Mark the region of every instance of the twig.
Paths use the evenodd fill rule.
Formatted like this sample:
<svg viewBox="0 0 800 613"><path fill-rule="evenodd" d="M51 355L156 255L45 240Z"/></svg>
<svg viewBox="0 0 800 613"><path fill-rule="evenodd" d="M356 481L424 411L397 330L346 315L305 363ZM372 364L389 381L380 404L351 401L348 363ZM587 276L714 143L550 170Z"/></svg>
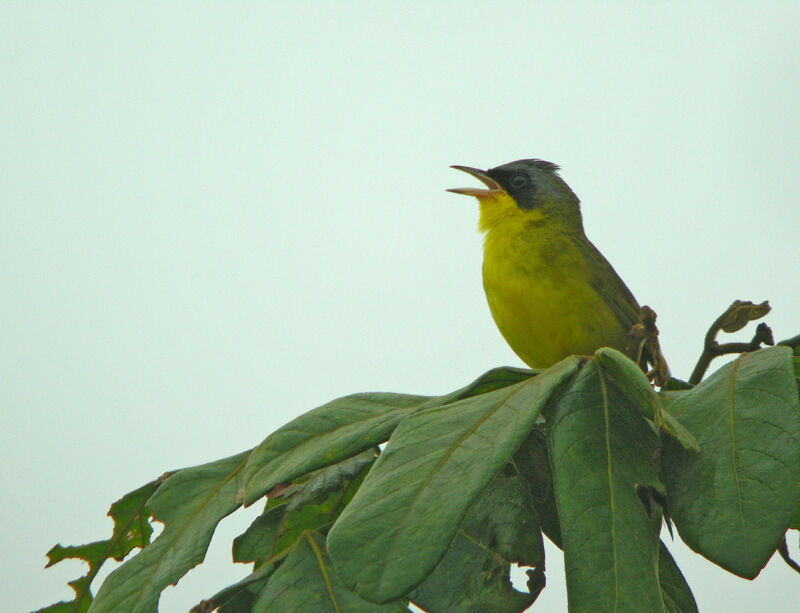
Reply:
<svg viewBox="0 0 800 613"><path fill-rule="evenodd" d="M655 312L651 307L644 305L639 309L639 323L635 324L628 334L633 339L636 348L635 355L635 360L646 372L647 377L659 387L664 386L669 378L669 370L666 360L661 352L658 338L659 332L655 324L657 316ZM646 363L642 359L645 347L647 348L647 359L652 365L651 371L646 371Z"/></svg>
<svg viewBox="0 0 800 613"><path fill-rule="evenodd" d="M667 382L669 378L669 368L660 348L660 344L658 338L659 332L655 323L657 316L654 310L645 304L640 310L640 318L645 328L645 342L650 352L650 356L652 360L652 368L646 375L659 387L663 387Z"/></svg>
<svg viewBox="0 0 800 613"><path fill-rule="evenodd" d="M761 317L771 310L766 301L758 305L748 302L737 300L721 315L714 322L709 329L705 337L703 351L689 379L690 384L695 385L701 381L712 360L722 355L736 353L751 352L761 348L762 343L766 345L775 345L771 329L763 322L758 325L755 334L750 342L735 342L720 344L716 341L716 336L720 331L733 332L742 328L747 322Z"/></svg>

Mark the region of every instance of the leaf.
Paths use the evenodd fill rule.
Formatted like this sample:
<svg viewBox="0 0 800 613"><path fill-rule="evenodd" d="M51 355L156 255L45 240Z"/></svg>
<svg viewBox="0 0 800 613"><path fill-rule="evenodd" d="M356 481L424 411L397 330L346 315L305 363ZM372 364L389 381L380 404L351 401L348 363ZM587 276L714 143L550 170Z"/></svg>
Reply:
<svg viewBox="0 0 800 613"><path fill-rule="evenodd" d="M242 486L242 471L249 451L216 462L181 470L166 479L148 502L154 519L165 524L164 530L154 542L108 576L99 591L90 611L96 613L123 611L127 613L156 613L161 591L169 585L174 584L188 571L203 560L214 530L219 521L240 506L239 490Z"/></svg>
<svg viewBox="0 0 800 613"><path fill-rule="evenodd" d="M245 504L250 505L279 483L286 482L318 468L333 464L374 446L387 439L401 419L415 410L430 397L387 393L366 393L352 395L337 399L301 415L266 438L252 453L245 469Z"/></svg>
<svg viewBox="0 0 800 613"><path fill-rule="evenodd" d="M301 505L293 505L294 497L286 503L271 499L268 503L265 513L258 517L245 532L233 541L233 559L237 562L248 562L270 560L286 551L306 531L319 530L330 526L349 502L363 481L370 464L356 463L347 460L337 465L339 475L354 469L354 465L360 465L360 472L342 481L338 490L326 491L327 496L316 504L312 503L310 497ZM328 467L316 473L318 477L324 473L330 477L334 467ZM371 463L375 458L374 452L370 449ZM302 499L302 491L297 495Z"/></svg>
<svg viewBox="0 0 800 613"><path fill-rule="evenodd" d="M80 546L54 546L47 554L49 560L46 568L67 558L81 559L91 564L110 558L120 561L134 548L142 548L148 544L153 529L148 521L149 511L145 505L147 500L158 487L158 483L153 481L129 493L111 505L108 515L114 521L114 528L111 539Z"/></svg>
<svg viewBox="0 0 800 613"><path fill-rule="evenodd" d="M619 351L611 348L600 348L595 353L595 359L610 376L615 380L619 390L638 411L679 442L684 448L694 451L699 449L697 441L673 416L663 411L660 397L655 392L643 371L632 361Z"/></svg>
<svg viewBox="0 0 800 613"><path fill-rule="evenodd" d="M258 590L254 587L239 591L229 600L219 607L219 613L251 613L253 605L258 593L266 584L257 586ZM206 613L202 608L198 610ZM194 613L192 610L190 613Z"/></svg>
<svg viewBox="0 0 800 613"><path fill-rule="evenodd" d="M484 490L471 506L455 539L444 557L431 574L409 597L414 603L425 610L455 613L513 613L524 610L534 601L538 593L525 593L514 590L509 577L510 562L536 567L539 574L543 574L544 551L537 518L526 482L520 476L495 478Z"/></svg>
<svg viewBox="0 0 800 613"><path fill-rule="evenodd" d="M800 494L800 404L793 371L790 348L776 347L745 354L722 368L691 390L665 395L666 407L697 439L701 448L699 454L687 454L673 445L666 445L663 461L665 478L672 517L681 536L688 546L729 571L746 578L754 578L767 562L789 524Z"/></svg>
<svg viewBox="0 0 800 613"><path fill-rule="evenodd" d="M662 541L659 547L659 563L658 570L662 596L666 609L670 613L698 613L697 606L691 590L667 548Z"/></svg>
<svg viewBox="0 0 800 613"><path fill-rule="evenodd" d="M661 391L679 391L691 389L695 386L685 381L672 377L670 377L665 385L661 387Z"/></svg>
<svg viewBox="0 0 800 613"><path fill-rule="evenodd" d="M61 601L37 610L32 613L82 613L88 610L91 603L91 599L87 598L79 603L75 600L71 601ZM70 582L71 586L77 582ZM82 578L77 581L81 581L85 578Z"/></svg>
<svg viewBox="0 0 800 613"><path fill-rule="evenodd" d="M243 606L248 613L256 596L267 582L261 580L273 571L281 558L308 532L323 529L331 525L343 508L347 505L362 482L367 471L376 458L375 450L371 449L337 464L311 473L303 483L290 486L299 488L289 494L289 500L269 499L265 513L258 517L245 532L233 541L233 558L235 562L256 562L257 570L247 578L221 591L209 600L214 603L225 602L230 611L239 611ZM261 587L256 590L250 584L256 580L261 581ZM247 593L240 594L243 588L247 588Z"/></svg>
<svg viewBox="0 0 800 613"><path fill-rule="evenodd" d="M329 492L340 490L354 478L358 476L377 459L379 450L375 447L338 463L310 473L305 481L296 485L297 489L284 498L288 499L287 512L311 503L317 503L325 499Z"/></svg>
<svg viewBox="0 0 800 613"><path fill-rule="evenodd" d="M617 381L596 360L584 366L570 386L548 406L549 441L554 487L561 527L570 612L587 611L662 611L663 605L658 578L658 535L661 519L658 512L648 516L636 492L641 486L662 490L655 464L659 438L627 396L617 386L627 386L627 380Z"/></svg>
<svg viewBox="0 0 800 613"><path fill-rule="evenodd" d="M305 533L270 579L266 586L253 603L253 613L267 612L272 613L370 613L407 612L407 607L403 601L380 605L366 601L343 585L331 563L326 551L323 537L310 533Z"/></svg>
<svg viewBox="0 0 800 613"><path fill-rule="evenodd" d="M241 580L221 590L208 600L202 601L188 612L191 613L207 613L219 608L220 613L250 613L256 597L264 588L270 576L276 568L275 564L270 563L261 565L252 573Z"/></svg>
<svg viewBox="0 0 800 613"><path fill-rule="evenodd" d="M466 386L446 395L435 397L426 406L437 406L473 396L482 394L525 381L538 374L540 371L505 366L491 369Z"/></svg>
<svg viewBox="0 0 800 613"><path fill-rule="evenodd" d="M573 356L534 377L507 387L440 406L419 410L402 421L357 493L329 532L328 541L331 556L345 584L356 589L369 600L384 602L400 597L422 582L444 555L472 501L508 460L526 436L550 395L578 368L579 360Z"/></svg>
<svg viewBox="0 0 800 613"><path fill-rule="evenodd" d="M232 549L233 562L244 563L268 560L280 552L275 546L285 514L286 508L286 503L276 503L270 499L269 504L274 506L266 509L264 513L254 520L244 533L234 539Z"/></svg>
<svg viewBox="0 0 800 613"><path fill-rule="evenodd" d="M302 415L269 436L254 451L248 461L245 471L245 505L251 504L279 483L286 482L311 471L340 461L385 441L403 418L422 407L437 406L516 383L534 375L532 371L504 367L489 371L464 388L443 396L426 396L385 393L368 393L356 394L337 399Z"/></svg>
<svg viewBox="0 0 800 613"><path fill-rule="evenodd" d="M76 598L72 601L63 601L39 610L40 613L55 613L59 611L72 611L76 613L87 611L92 601L90 585L103 563L110 558L120 561L135 547L143 548L149 544L152 528L148 520L150 510L144 505L159 485L159 481L153 481L127 494L111 505L108 515L112 518L114 526L111 538L79 546L64 546L57 544L47 554L49 567L65 559L79 559L88 563L89 569L86 575L68 583L76 593Z"/></svg>
<svg viewBox="0 0 800 613"><path fill-rule="evenodd" d="M528 437L519 448L513 458L514 465L528 484L542 531L557 547L562 548L560 528L553 486L553 481L546 441L546 433L544 428L538 426L533 429Z"/></svg>
<svg viewBox="0 0 800 613"><path fill-rule="evenodd" d="M757 305L750 301L745 301L735 300L728 309L721 317L718 323L719 327L726 333L731 333L742 329L750 322L761 318L768 314L771 308L767 300Z"/></svg>

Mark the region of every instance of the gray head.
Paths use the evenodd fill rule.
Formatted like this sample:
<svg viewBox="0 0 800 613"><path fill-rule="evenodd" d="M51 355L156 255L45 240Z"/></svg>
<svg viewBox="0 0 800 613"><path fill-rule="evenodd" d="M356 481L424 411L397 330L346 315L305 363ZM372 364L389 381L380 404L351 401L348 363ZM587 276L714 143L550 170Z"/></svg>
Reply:
<svg viewBox="0 0 800 613"><path fill-rule="evenodd" d="M532 209L540 207L546 204L567 204L578 205L579 201L576 195L557 173L559 166L550 162L537 159L524 159L508 163L485 171L485 175L494 181L513 198L519 207L523 209Z"/></svg>

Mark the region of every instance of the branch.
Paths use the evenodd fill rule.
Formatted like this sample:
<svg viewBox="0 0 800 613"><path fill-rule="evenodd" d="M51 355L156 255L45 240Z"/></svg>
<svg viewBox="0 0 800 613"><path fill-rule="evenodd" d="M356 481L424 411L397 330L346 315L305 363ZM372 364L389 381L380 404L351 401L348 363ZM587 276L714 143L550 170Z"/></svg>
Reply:
<svg viewBox="0 0 800 613"><path fill-rule="evenodd" d="M761 348L762 343L766 345L775 345L771 329L763 322L758 325L755 334L750 342L736 342L720 344L716 341L716 337L720 330L731 333L740 330L749 322L761 318L771 310L767 300L758 305L748 301L735 300L726 311L715 320L706 334L703 351L689 379L690 384L695 385L701 381L712 360L722 355L736 353L751 352Z"/></svg>

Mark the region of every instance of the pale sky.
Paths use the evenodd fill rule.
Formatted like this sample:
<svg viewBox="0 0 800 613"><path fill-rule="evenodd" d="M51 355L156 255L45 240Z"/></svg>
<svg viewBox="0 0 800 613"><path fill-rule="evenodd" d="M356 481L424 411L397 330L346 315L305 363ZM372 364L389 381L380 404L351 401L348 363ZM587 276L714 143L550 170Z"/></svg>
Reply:
<svg viewBox="0 0 800 613"><path fill-rule="evenodd" d="M445 394L498 364L522 365L497 332L485 303L480 280L481 245L475 201L443 190L473 183L449 164L489 167L527 156L554 161L583 203L586 230L636 295L658 312L663 347L676 377L688 378L709 324L733 299L770 300L776 341L800 333L800 289L797 282L800 137L800 3L762 3L497 3L475 2L333 3L44 3L0 3L0 339L0 397L4 426L0 432L0 484L6 500L0 530L2 593L7 610L31 610L72 596L65 582L85 572L77 561L42 570L52 544L79 544L109 536L109 503L169 469L204 463L250 448L288 420L335 397L361 390ZM774 559L754 582L741 580L668 540L703 612L794 612L800 599L800 578ZM222 522L205 564L163 594L161 612L181 612L248 572L230 564L230 542L258 513L257 505ZM548 551L548 584L533 611L567 611L561 562L553 546Z"/></svg>

